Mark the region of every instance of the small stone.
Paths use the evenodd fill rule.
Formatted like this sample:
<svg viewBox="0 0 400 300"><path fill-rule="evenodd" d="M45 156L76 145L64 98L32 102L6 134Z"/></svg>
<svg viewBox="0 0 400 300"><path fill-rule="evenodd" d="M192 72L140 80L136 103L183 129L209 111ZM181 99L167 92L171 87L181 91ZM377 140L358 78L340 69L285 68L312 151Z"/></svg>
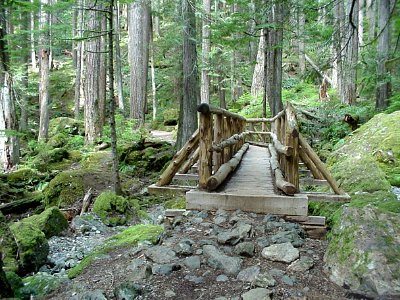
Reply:
<svg viewBox="0 0 400 300"><path fill-rule="evenodd" d="M227 220L227 218L223 216L216 216L213 220L214 224L217 224L218 225L226 222Z"/></svg>
<svg viewBox="0 0 400 300"><path fill-rule="evenodd" d="M240 243L235 246L234 253L236 253L238 255L249 257L253 257L254 255L255 247L254 243L250 242L244 242Z"/></svg>
<svg viewBox="0 0 400 300"><path fill-rule="evenodd" d="M254 288L256 289L252 289L242 295L242 299L245 300L271 300L270 295L273 293L269 290L264 288Z"/></svg>
<svg viewBox="0 0 400 300"><path fill-rule="evenodd" d="M142 287L139 285L134 283L126 282L127 283L123 283L114 289L114 296L119 300L130 299L134 299L138 296L142 294ZM95 298L91 298L89 299L93 299Z"/></svg>
<svg viewBox="0 0 400 300"><path fill-rule="evenodd" d="M180 265L176 264L155 264L152 268L152 273L156 275L168 275L175 271L179 270L181 267Z"/></svg>
<svg viewBox="0 0 400 300"><path fill-rule="evenodd" d="M152 260L153 262L161 264L170 262L177 259L175 252L171 249L167 247L163 246L155 246L148 249L144 252L145 256Z"/></svg>
<svg viewBox="0 0 400 300"><path fill-rule="evenodd" d="M197 217L196 217L192 219L191 218L191 222L194 224L199 224L203 222L203 218Z"/></svg>
<svg viewBox="0 0 400 300"><path fill-rule="evenodd" d="M299 256L299 250L293 247L294 246L290 243L289 242L285 243L272 245L263 249L262 251L262 255L263 257L273 261L277 261L281 262L290 263L297 259Z"/></svg>
<svg viewBox="0 0 400 300"><path fill-rule="evenodd" d="M99 290L94 290L92 291L88 291L81 293L77 294L73 299L86 300L106 300L108 299L104 296L103 291ZM123 298L119 298L116 296L118 300L122 299ZM132 297L131 299L133 299Z"/></svg>
<svg viewBox="0 0 400 300"><path fill-rule="evenodd" d="M166 290L164 294L166 298L172 298L176 296L176 293L175 292L171 290Z"/></svg>
<svg viewBox="0 0 400 300"><path fill-rule="evenodd" d="M260 237L256 239L256 241L259 247L264 248L271 245L271 244L268 238L266 237Z"/></svg>
<svg viewBox="0 0 400 300"><path fill-rule="evenodd" d="M278 276L278 278L283 276L285 273L285 271L278 269L274 268L270 270L269 273L270 274L274 277L277 278Z"/></svg>
<svg viewBox="0 0 400 300"><path fill-rule="evenodd" d="M221 251L214 246L210 245L203 246L203 251L204 255L208 258L206 263L211 267L217 269L221 269L228 274L237 274L240 270L242 262L241 258L235 257L231 257L226 255Z"/></svg>
<svg viewBox="0 0 400 300"><path fill-rule="evenodd" d="M271 287L275 286L276 282L274 278L268 273L261 273L257 275L254 282L255 286L264 288Z"/></svg>
<svg viewBox="0 0 400 300"><path fill-rule="evenodd" d="M224 244L236 245L239 241L248 236L252 228L253 227L249 224L245 223L238 223L238 225L234 228L230 230L228 230L224 232L219 233L217 237L219 243Z"/></svg>
<svg viewBox="0 0 400 300"><path fill-rule="evenodd" d="M223 297L219 297L213 299L215 300L228 300L228 298L221 296Z"/></svg>
<svg viewBox="0 0 400 300"><path fill-rule="evenodd" d="M184 278L187 280L196 284L200 284L204 282L204 278L202 277L194 276L190 275L186 275Z"/></svg>
<svg viewBox="0 0 400 300"><path fill-rule="evenodd" d="M310 257L306 256L302 256L301 258L297 260L292 263L288 266L288 270L290 270L296 272L304 272L308 270L314 266L314 260Z"/></svg>
<svg viewBox="0 0 400 300"><path fill-rule="evenodd" d="M244 282L253 282L259 274L260 272L260 267L258 266L254 266L241 270L237 276L237 279Z"/></svg>
<svg viewBox="0 0 400 300"><path fill-rule="evenodd" d="M186 257L183 262L186 267L188 267L189 270L194 270L200 268L200 264L201 264L199 256L188 256L190 257Z"/></svg>
<svg viewBox="0 0 400 300"><path fill-rule="evenodd" d="M282 281L286 284L290 286L293 286L294 285L296 281L295 278L290 277L286 275L285 274L282 278Z"/></svg>
<svg viewBox="0 0 400 300"><path fill-rule="evenodd" d="M176 252L177 253L183 255L191 255L193 252L193 248L192 246L194 243L195 242L189 239L184 239L179 242L174 249Z"/></svg>
<svg viewBox="0 0 400 300"><path fill-rule="evenodd" d="M308 287L304 287L303 290L304 293L308 293L310 290L310 288Z"/></svg>
<svg viewBox="0 0 400 300"><path fill-rule="evenodd" d="M229 280L229 279L226 275L222 274L220 276L219 274L216 278L216 281L219 282L225 282Z"/></svg>
<svg viewBox="0 0 400 300"><path fill-rule="evenodd" d="M279 221L279 217L274 215L268 214L264 217L264 218L262 222L265 223L271 222L275 222Z"/></svg>

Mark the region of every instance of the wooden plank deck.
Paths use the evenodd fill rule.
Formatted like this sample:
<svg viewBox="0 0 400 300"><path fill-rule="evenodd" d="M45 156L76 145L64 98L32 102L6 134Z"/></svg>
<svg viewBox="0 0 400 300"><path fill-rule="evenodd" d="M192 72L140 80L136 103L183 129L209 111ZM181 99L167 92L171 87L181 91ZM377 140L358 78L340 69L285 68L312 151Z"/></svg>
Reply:
<svg viewBox="0 0 400 300"><path fill-rule="evenodd" d="M229 210L233 210L240 209L244 211L248 211L260 213L267 213L283 215L299 215L306 216L308 211L308 197L303 195L287 196L276 195L270 165L270 155L267 148L254 146L250 146L243 158L241 163L233 175L229 178L227 182L223 185L215 192L209 192L196 190L192 190L186 193L187 209L199 209L216 210L219 208Z"/></svg>

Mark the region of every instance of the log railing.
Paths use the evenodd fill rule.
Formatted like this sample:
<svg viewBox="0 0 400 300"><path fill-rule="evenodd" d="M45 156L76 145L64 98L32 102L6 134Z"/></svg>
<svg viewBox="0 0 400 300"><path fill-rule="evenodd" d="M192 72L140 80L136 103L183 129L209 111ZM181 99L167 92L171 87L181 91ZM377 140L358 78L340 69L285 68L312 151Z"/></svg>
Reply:
<svg viewBox="0 0 400 300"><path fill-rule="evenodd" d="M214 190L223 183L230 173L236 169L250 144L266 147L271 155L271 168L277 187L286 194L291 195L299 192L299 163L300 159L305 164L317 180L325 179L337 196L345 193L339 188L336 182L319 158L299 132L297 117L293 107L289 102L285 109L272 118L247 119L235 113L203 103L198 106L199 118L199 128L182 148L177 152L172 161L162 174L156 185L161 186L169 185L178 172L185 174L197 163L199 188L210 191Z"/></svg>

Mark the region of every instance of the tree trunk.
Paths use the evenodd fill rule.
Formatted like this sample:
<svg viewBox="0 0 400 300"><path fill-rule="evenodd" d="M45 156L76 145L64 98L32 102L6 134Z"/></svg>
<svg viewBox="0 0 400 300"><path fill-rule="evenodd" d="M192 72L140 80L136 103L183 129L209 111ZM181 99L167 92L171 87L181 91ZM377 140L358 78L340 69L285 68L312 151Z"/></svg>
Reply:
<svg viewBox="0 0 400 300"><path fill-rule="evenodd" d="M376 22L376 6L377 8L376 2L378 1L374 0L367 0L366 9L367 7L366 15L368 22L368 42L370 42L375 38Z"/></svg>
<svg viewBox="0 0 400 300"><path fill-rule="evenodd" d="M183 31L183 97L180 106L179 128L176 146L178 150L186 143L197 128L197 104L199 101L200 95L197 72L197 61L196 63L197 55L195 38L196 40L196 21L194 7L194 2L191 0L183 0L182 3Z"/></svg>
<svg viewBox="0 0 400 300"><path fill-rule="evenodd" d="M85 46L85 68L84 91L85 101L84 110L85 132L85 144L92 145L100 135L99 103L100 93L100 84L98 76L100 69L100 38L97 37L101 29L99 12L95 10L88 10L87 15L87 30L90 34ZM100 7L96 5L96 1L92 0L87 3L88 6L98 10Z"/></svg>
<svg viewBox="0 0 400 300"><path fill-rule="evenodd" d="M50 39L49 30L46 28L50 22L50 15L48 11L46 11L49 4L48 0L41 0L40 25L41 32L40 35L40 64L39 87L40 120L38 140L48 140L49 111L49 82L50 60Z"/></svg>
<svg viewBox="0 0 400 300"><path fill-rule="evenodd" d="M265 41L265 37L264 30L260 30L260 34L256 63L253 74L252 81L251 91L251 95L256 98L258 96L262 93L263 93L264 81L264 63Z"/></svg>
<svg viewBox="0 0 400 300"><path fill-rule="evenodd" d="M99 107L98 109L99 113L99 127L100 125L99 132L100 136L101 136L105 122L106 114L106 81L107 65L106 42L107 36L105 33L107 30L107 23L106 18L103 13L100 14L101 30L102 34L100 38L100 66L99 73L97 74L99 82L99 99L98 103ZM103 9L106 7L102 4L99 9Z"/></svg>
<svg viewBox="0 0 400 300"><path fill-rule="evenodd" d="M345 16L344 11L343 0L338 0L334 5L334 12L335 32L333 38L333 57L334 55L333 64L333 72L332 77L333 85L337 90L339 97L342 95L343 86L342 75L343 74L342 69L342 59L343 55L342 53L344 24L344 20Z"/></svg>
<svg viewBox="0 0 400 300"><path fill-rule="evenodd" d="M300 74L304 76L305 70L305 53L304 32L305 21L304 6L304 0L300 0L298 4L298 48L299 62L299 66Z"/></svg>
<svg viewBox="0 0 400 300"><path fill-rule="evenodd" d="M109 59L109 94L110 116L111 138L112 167L113 179L113 188L114 192L118 195L122 194L119 173L119 166L117 148L117 140L115 118L115 104L114 81L114 59L113 55L114 45L114 33L113 29L114 23L113 19L114 9L114 0L110 0L109 9L108 20L109 24L108 39L108 43L109 53L108 51Z"/></svg>
<svg viewBox="0 0 400 300"><path fill-rule="evenodd" d="M157 94L156 87L156 79L155 75L154 58L155 60L154 53L154 45L152 41L151 50L150 68L151 70L151 77L152 97L152 107L153 111L152 112L152 116L153 120L156 120L157 112L157 97L156 92Z"/></svg>
<svg viewBox="0 0 400 300"><path fill-rule="evenodd" d="M203 6L204 14L202 17L202 59L201 82L201 103L210 103L210 78L208 74L209 70L209 65L210 43L210 32L211 4L211 0L203 0Z"/></svg>
<svg viewBox="0 0 400 300"><path fill-rule="evenodd" d="M74 115L75 119L79 119L80 106L81 92L82 70L83 50L83 41L79 40L76 43L77 48L75 52L75 57L76 67L75 72L76 76L75 77L74 100L75 105L74 108ZM77 9L76 13L77 17L76 34L78 38L82 38L83 34L83 0L77 0Z"/></svg>
<svg viewBox="0 0 400 300"><path fill-rule="evenodd" d="M129 3L128 16L129 44L128 49L130 65L130 86L131 90L130 99L130 117L136 120L138 126L143 126L145 119L145 113L147 98L147 81L149 50L150 22L150 12L148 0L140 0L130 4Z"/></svg>
<svg viewBox="0 0 400 300"><path fill-rule="evenodd" d="M379 5L378 31L380 34L378 39L377 52L377 76L376 103L376 109L385 109L388 104L388 99L390 96L390 75L384 63L388 60L390 41L390 0L380 0Z"/></svg>
<svg viewBox="0 0 400 300"><path fill-rule="evenodd" d="M282 86L282 54L283 32L283 8L282 3L278 2L274 4L269 13L269 23L273 23L276 27L266 29L266 36L265 38L266 42L265 73L266 95L272 115L273 117L283 109L281 90Z"/></svg>
<svg viewBox="0 0 400 300"><path fill-rule="evenodd" d="M30 41L31 47L30 45L31 55L31 61L32 71L36 71L38 70L38 66L36 57L35 44L34 31L35 33L35 20L36 18L35 13L33 10L30 14ZM34 2L34 0L30 0L31 4L35 3Z"/></svg>
<svg viewBox="0 0 400 300"><path fill-rule="evenodd" d="M365 4L365 0L359 0L359 4L358 23L358 36L359 42L358 40L359 50L358 49L359 53L361 51L360 48L363 44L364 23L364 18Z"/></svg>
<svg viewBox="0 0 400 300"><path fill-rule="evenodd" d="M23 55L23 75L21 79L22 90L21 99L20 113L21 113L20 117L19 130L23 131L27 130L28 118L28 93L29 73L30 51L29 52L30 42L30 36L29 32L30 22L30 14L27 12L22 12L22 22L21 26L23 31L24 29L26 33L23 36L22 46L26 51Z"/></svg>
<svg viewBox="0 0 400 300"><path fill-rule="evenodd" d="M348 28L348 32L346 40L347 44L344 50L345 51L344 55L343 66L342 72L343 88L341 96L341 103L351 105L356 101L357 93L356 87L357 79L357 73L358 51L358 44L359 38L357 33L358 19L359 4L358 0L354 0L349 2L348 7L348 14L351 21L347 26Z"/></svg>
<svg viewBox="0 0 400 300"><path fill-rule="evenodd" d="M121 61L120 38L120 8L119 10L120 5L118 1L115 6L114 32L115 34L114 41L115 39L115 78L117 91L118 103L118 107L124 116L125 114L125 108L123 94L123 83L122 74Z"/></svg>
<svg viewBox="0 0 400 300"><path fill-rule="evenodd" d="M0 169L9 170L17 164L19 159L19 148L18 137L14 134L17 130L17 126L14 102L14 96L11 77L8 71L9 56L7 46L7 29L5 5L4 0L0 0Z"/></svg>

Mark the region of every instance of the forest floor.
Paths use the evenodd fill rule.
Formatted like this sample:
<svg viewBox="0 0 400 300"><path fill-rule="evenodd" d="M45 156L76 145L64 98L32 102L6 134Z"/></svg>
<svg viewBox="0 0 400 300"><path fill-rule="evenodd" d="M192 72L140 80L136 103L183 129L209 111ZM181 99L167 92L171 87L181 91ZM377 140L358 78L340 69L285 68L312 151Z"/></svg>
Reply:
<svg viewBox="0 0 400 300"><path fill-rule="evenodd" d="M128 299L254 299L270 299L251 294L260 292L271 296L271 299L347 299L346 290L330 282L323 269L324 265L323 258L327 245L326 241L306 238L297 224L287 222L274 216L249 213L220 211L214 212L199 212L193 211L184 216L163 220L166 230L158 246L146 244L140 246L117 249L97 259L67 285L65 285L45 299L95 299L123 299L122 294ZM265 258L262 250L270 245L285 241L295 245L300 257L296 264L280 262L280 258ZM129 298L127 294L137 296Z"/></svg>

